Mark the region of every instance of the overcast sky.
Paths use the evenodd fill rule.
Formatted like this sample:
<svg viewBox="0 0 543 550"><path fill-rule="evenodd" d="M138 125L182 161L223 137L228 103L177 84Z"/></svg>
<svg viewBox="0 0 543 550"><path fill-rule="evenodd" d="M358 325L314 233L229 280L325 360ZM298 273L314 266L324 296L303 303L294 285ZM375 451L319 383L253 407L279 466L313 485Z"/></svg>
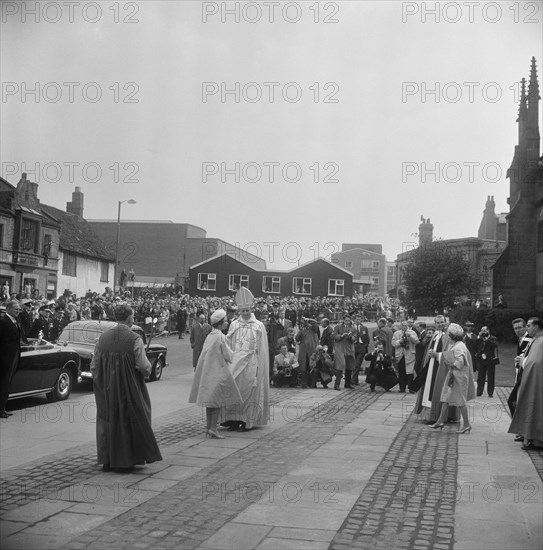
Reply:
<svg viewBox="0 0 543 550"><path fill-rule="evenodd" d="M516 145L519 80L529 76L532 55L541 74L543 2L441 2L438 14L432 12L436 2L364 1L231 2L153 1L138 2L2 2L1 48L2 109L1 144L2 176L16 186L24 169L39 185L40 201L64 209L76 184L85 193L85 218L116 218L118 200L135 199L138 204L122 206L122 219L169 220L205 227L209 237L218 237L262 256L272 268L285 269L338 250L344 242L381 243L389 261L415 240L421 215L432 220L436 238L476 237L487 196L494 195L497 212L507 211L508 181L505 177Z"/></svg>

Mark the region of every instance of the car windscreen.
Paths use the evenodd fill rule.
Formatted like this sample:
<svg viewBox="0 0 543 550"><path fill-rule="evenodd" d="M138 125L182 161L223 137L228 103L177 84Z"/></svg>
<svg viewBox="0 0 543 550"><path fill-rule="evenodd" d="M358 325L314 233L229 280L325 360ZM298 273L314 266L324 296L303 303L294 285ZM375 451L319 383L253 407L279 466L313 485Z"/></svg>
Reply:
<svg viewBox="0 0 543 550"><path fill-rule="evenodd" d="M98 326L78 327L73 327L67 326L61 333L59 340L69 343L74 343L90 345L94 345L96 343L103 332Z"/></svg>

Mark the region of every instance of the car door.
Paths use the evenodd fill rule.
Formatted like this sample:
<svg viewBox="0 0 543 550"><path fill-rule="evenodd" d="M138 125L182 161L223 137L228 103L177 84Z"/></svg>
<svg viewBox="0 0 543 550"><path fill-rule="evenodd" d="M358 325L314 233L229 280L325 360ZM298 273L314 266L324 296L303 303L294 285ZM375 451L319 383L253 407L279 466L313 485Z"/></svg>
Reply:
<svg viewBox="0 0 543 550"><path fill-rule="evenodd" d="M43 375L42 361L41 352L37 351L38 345L30 344L32 345L21 345L21 358L17 369L14 374L10 388L10 395L15 395L29 392L42 390L46 387Z"/></svg>

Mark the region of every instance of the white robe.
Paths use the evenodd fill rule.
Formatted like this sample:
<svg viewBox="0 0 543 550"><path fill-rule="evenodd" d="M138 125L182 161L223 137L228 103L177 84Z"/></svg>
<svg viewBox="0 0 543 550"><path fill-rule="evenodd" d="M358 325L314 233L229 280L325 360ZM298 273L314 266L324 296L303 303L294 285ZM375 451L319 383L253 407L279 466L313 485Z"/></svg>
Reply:
<svg viewBox="0 0 543 550"><path fill-rule="evenodd" d="M241 317L231 323L227 337L229 344L233 351L233 360L229 367L243 401L243 406L228 407L221 413L220 422L235 420L245 422L248 429L258 425L266 425L269 420L269 357L267 336L265 326L252 315L248 321L244 321Z"/></svg>

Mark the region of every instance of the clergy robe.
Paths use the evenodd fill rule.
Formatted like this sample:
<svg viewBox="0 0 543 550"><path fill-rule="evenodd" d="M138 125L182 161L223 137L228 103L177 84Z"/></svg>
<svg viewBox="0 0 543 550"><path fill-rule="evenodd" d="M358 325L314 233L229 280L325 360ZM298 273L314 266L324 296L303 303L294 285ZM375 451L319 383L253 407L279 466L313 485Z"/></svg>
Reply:
<svg viewBox="0 0 543 550"><path fill-rule="evenodd" d="M523 371L521 382L519 387L517 403L508 432L521 435L525 438L531 440L535 446L543 446L543 334L538 334L527 347L524 353L525 355L522 363Z"/></svg>
<svg viewBox="0 0 543 550"><path fill-rule="evenodd" d="M151 425L151 403L144 376L151 372L151 364L147 361L142 339L126 325L120 324L101 335L95 347L91 368L93 375L93 387L97 408L96 429L98 464L109 464L111 468L129 468L137 464L154 462L162 459Z"/></svg>
<svg viewBox="0 0 543 550"><path fill-rule="evenodd" d="M235 421L245 422L247 430L255 426L266 425L269 420L269 356L267 336L265 326L252 315L247 322L241 316L231 323L227 337L228 343L233 352L233 358L229 368L241 396L243 403L242 407L237 405L221 408L220 422Z"/></svg>

